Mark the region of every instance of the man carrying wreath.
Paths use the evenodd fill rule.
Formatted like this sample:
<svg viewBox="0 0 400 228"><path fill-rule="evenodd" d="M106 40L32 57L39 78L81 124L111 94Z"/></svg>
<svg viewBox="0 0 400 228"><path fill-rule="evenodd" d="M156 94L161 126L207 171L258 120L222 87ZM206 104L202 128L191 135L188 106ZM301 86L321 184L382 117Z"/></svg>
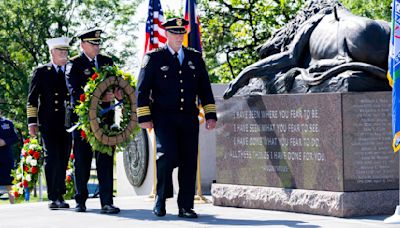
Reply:
<svg viewBox="0 0 400 228"><path fill-rule="evenodd" d="M90 145L85 138L85 133L79 130L73 130L73 137L74 142L73 151L75 157L75 169L76 191L75 198L76 204L75 211L80 212L86 212L86 207L85 203L88 197L88 192L87 185L90 175L91 163L93 155L95 156L97 173L99 184L99 188L101 207L101 213L110 214L115 214L120 212L119 208L113 205L113 152L111 156L107 154L92 150ZM82 52L79 56L73 57L67 65L66 72L67 85L71 96L72 109L78 104L82 94L84 94L83 89L90 77L95 73L94 69L100 69L106 66L113 66L114 64L110 57L100 54L101 34L103 31L99 29L95 29L82 32L78 37L81 40L80 45ZM107 92L103 95L102 108L108 108L114 99L113 92ZM106 114L105 122L110 126L112 125L114 113L115 112L111 111ZM70 120L72 125L78 122L78 117L71 108L69 111L71 116ZM123 99L119 90L114 94L118 100Z"/></svg>

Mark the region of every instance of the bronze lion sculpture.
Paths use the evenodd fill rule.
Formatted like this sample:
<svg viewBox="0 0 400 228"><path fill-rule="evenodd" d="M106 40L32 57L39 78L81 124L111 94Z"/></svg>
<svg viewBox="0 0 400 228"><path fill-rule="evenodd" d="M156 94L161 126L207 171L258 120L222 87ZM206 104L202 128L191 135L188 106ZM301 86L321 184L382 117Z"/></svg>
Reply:
<svg viewBox="0 0 400 228"><path fill-rule="evenodd" d="M389 48L390 27L388 22L370 19L353 15L336 0L314 0L296 15L296 17L279 30L264 44L258 50L261 60L243 69L240 73L230 84L224 94L225 100L235 95L291 93L337 92L360 91L383 91L391 89L387 81L386 77Z"/></svg>

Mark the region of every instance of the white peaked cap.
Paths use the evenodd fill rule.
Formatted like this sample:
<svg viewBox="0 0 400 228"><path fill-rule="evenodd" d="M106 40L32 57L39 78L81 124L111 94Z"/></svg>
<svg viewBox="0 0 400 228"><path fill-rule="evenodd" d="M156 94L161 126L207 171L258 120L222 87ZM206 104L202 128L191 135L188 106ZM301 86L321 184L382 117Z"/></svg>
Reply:
<svg viewBox="0 0 400 228"><path fill-rule="evenodd" d="M66 37L59 37L55 38L47 39L46 42L48 45L50 50L57 48L58 49L69 49L69 44L71 40L70 38Z"/></svg>

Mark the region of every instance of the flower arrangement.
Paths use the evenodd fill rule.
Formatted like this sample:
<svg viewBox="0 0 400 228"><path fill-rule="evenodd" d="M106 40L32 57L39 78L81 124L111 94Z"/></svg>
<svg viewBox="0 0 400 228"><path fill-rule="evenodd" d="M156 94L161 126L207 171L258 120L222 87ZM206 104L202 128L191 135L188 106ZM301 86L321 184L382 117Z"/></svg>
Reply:
<svg viewBox="0 0 400 228"><path fill-rule="evenodd" d="M91 145L92 149L103 153L107 153L111 155L116 146L121 146L133 139L134 135L138 132L139 128L136 124L136 102L134 96L134 90L136 83L132 75L124 72L116 66L108 66L96 71L89 79L84 88L84 93L80 95L80 99L79 104L74 108L79 118L79 128L81 137L87 141ZM115 88L122 89L122 101L119 101L111 110L116 110L120 107L121 113L118 124L114 124L110 126L104 121L107 115L105 115L109 110L102 109L101 104L101 96L108 90L113 91ZM95 133L92 129L96 126ZM103 84L99 86L102 82Z"/></svg>
<svg viewBox="0 0 400 228"><path fill-rule="evenodd" d="M74 164L73 166L74 158L74 154L72 153L71 152L70 156L66 172L66 180L65 178L66 192L64 198L64 199L68 200L73 198L75 193L74 184L74 175L73 177L74 169Z"/></svg>
<svg viewBox="0 0 400 228"><path fill-rule="evenodd" d="M44 155L43 148L39 144L38 139L34 138L29 138L24 141L23 147L21 151L21 159L17 169L13 170L12 174L14 178L11 192L14 196L16 201L17 202L22 200L21 196L24 196L25 201L29 201L30 196L30 192L35 186L41 171L42 166L44 161Z"/></svg>

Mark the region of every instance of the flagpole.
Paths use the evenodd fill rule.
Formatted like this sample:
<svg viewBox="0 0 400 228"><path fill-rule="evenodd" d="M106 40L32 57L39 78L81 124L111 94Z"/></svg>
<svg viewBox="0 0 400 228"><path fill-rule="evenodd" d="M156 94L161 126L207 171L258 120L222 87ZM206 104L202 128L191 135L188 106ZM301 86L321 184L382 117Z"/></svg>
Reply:
<svg viewBox="0 0 400 228"><path fill-rule="evenodd" d="M397 104L398 100L397 94L398 91L400 93L397 89L399 82L395 82L400 79L396 79L395 74L398 74L394 68L396 63L394 59L400 53L399 46L396 47L396 43L397 43L395 39L399 39L394 37L395 29L398 25L397 21L400 15L397 15L397 10L398 12L397 6L400 6L400 0L394 0L392 3L392 21L390 42L389 59L389 78L388 76L389 81L392 86L392 122L393 136L394 134L393 141L394 141L393 146L394 151L396 152L398 151L397 138L398 138L397 133L400 129L397 129L397 121L400 121L395 114L400 104ZM399 202L395 211L393 215L385 219L384 223L396 224L400 224L400 208ZM400 203L400 169L399 171L399 201ZM400 158L399 160L399 168L400 166Z"/></svg>
<svg viewBox="0 0 400 228"><path fill-rule="evenodd" d="M156 154L157 153L156 146L156 139L155 132L152 127L151 129L147 129L147 134L150 136L151 134L150 140L152 141L153 157L153 161L152 159L153 165L153 182L152 189L150 194L146 199L145 201L154 201L157 193L157 176L156 159L157 161Z"/></svg>
<svg viewBox="0 0 400 228"><path fill-rule="evenodd" d="M160 0L149 0L148 12L148 16L146 22L146 37L144 51L144 55L149 51L160 47L166 43L165 31L163 27L161 26L164 21L163 11L161 5ZM153 157L153 183L151 192L147 199L148 200L154 200L157 193L157 170L156 159L157 161L156 155L157 151L156 146L156 138L154 129L147 129L147 133L149 137L150 141L152 141Z"/></svg>

